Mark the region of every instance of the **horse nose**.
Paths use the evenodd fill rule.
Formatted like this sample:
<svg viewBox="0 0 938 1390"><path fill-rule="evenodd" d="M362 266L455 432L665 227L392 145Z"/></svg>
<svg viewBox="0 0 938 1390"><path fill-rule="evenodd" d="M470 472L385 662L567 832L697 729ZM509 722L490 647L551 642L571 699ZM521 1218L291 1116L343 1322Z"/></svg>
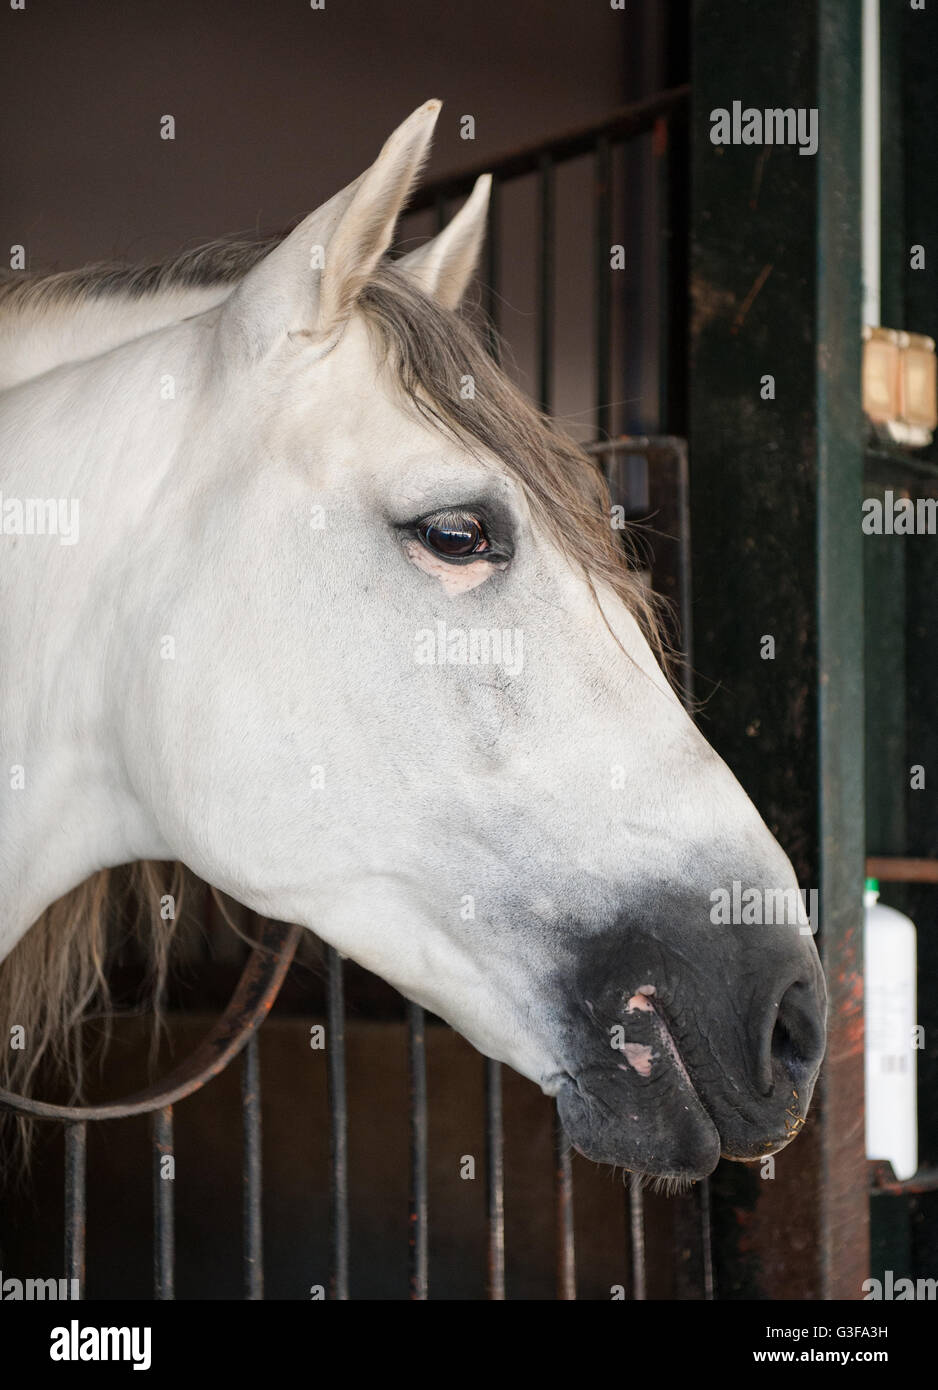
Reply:
<svg viewBox="0 0 938 1390"><path fill-rule="evenodd" d="M822 978L815 980L800 979L790 984L783 992L777 1006L767 1010L764 1022L764 1036L761 1050L763 1091L767 1096L778 1080L789 1081L797 1088L805 1086L814 1079L825 1051L826 994Z"/></svg>

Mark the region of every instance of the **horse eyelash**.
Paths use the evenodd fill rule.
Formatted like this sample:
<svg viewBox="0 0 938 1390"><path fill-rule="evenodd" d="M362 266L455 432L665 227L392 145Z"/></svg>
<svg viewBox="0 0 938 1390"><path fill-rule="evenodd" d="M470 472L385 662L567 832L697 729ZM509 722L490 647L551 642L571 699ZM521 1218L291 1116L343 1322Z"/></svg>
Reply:
<svg viewBox="0 0 938 1390"><path fill-rule="evenodd" d="M451 564L463 565L483 560L504 563L514 559L514 546L498 536L498 531L507 529L493 519L486 508L472 503L442 507L421 515L412 521L397 524L396 529L411 539L416 539L433 554ZM459 557L443 557L428 547L420 534L420 528L439 517L459 513L468 513L477 517L482 524L490 549L474 555Z"/></svg>

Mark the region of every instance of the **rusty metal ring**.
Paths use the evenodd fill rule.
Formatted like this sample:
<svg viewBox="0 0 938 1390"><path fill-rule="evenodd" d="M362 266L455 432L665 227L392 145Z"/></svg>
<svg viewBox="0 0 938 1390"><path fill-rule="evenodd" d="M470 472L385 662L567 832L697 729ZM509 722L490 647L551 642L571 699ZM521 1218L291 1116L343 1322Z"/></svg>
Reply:
<svg viewBox="0 0 938 1390"><path fill-rule="evenodd" d="M90 1106L59 1106L0 1090L0 1109L11 1110L35 1118L73 1122L114 1119L147 1113L171 1105L198 1090L209 1080L220 1073L245 1045L266 1017L276 998L294 956L303 928L267 921L264 926L226 1009L194 1052L165 1078L123 1099Z"/></svg>

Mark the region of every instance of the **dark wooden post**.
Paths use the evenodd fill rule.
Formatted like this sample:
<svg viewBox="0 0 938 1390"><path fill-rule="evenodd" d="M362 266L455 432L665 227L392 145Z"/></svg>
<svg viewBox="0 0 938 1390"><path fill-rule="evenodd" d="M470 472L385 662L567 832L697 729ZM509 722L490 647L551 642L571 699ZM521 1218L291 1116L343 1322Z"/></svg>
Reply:
<svg viewBox="0 0 938 1390"><path fill-rule="evenodd" d="M757 1165L722 1164L713 1182L715 1280L717 1297L858 1298L868 1271L868 1197L863 1128L862 926L863 808L862 419L860 409L860 7L820 0L787 4L696 0L693 6L690 457L693 525L694 635L702 729L733 768L792 859L803 887L819 889L822 951L831 990L830 1043L820 1089L805 1133L776 1159L776 1178L764 1181ZM800 154L797 146L714 145L710 113L736 101L744 108L818 108L818 153ZM763 637L774 637L775 660L762 659ZM766 377L774 379L774 399L764 399Z"/></svg>

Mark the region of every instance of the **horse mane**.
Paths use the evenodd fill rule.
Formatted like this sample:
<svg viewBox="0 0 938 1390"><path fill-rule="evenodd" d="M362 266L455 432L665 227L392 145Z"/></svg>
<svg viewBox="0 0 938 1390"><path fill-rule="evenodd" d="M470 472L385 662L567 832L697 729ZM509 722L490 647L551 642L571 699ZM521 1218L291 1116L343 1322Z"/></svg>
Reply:
<svg viewBox="0 0 938 1390"><path fill-rule="evenodd" d="M111 297L138 299L172 291L234 285L281 240L281 236L253 239L233 236L219 238L161 261L147 264L95 263L80 268L50 273L28 273L5 270L0 274L0 313L26 312L80 304L89 300Z"/></svg>
<svg viewBox="0 0 938 1390"><path fill-rule="evenodd" d="M645 586L610 527L610 496L601 472L585 452L527 398L496 363L479 330L461 314L440 307L387 259L362 291L357 304L372 334L381 359L412 410L469 448L498 458L521 486L535 518L597 594L596 585L607 586L627 604L667 673L670 660L661 629L659 600ZM16 1023L24 1026L28 1049L0 1048L0 1088L23 1093L50 1067L70 1077L73 1101L82 1095L81 1023L92 1014L107 1014L110 1000L106 967L110 942L121 911L147 961L155 1023L166 981L175 921L162 918L159 904L168 870L177 884L181 866L141 863L126 871L102 870L47 909L0 966L0 1034ZM259 240L221 239L157 264L132 267L107 264L43 276L0 276L0 313L28 314L113 296L136 299L172 291L236 284L281 238ZM474 384L468 399L463 387L468 376ZM130 899L130 912L116 903Z"/></svg>
<svg viewBox="0 0 938 1390"><path fill-rule="evenodd" d="M0 1047L0 1088L27 1096L40 1078L53 1082L64 1077L69 1085L63 1103L77 1104L84 1096L86 1038L83 1026L94 1018L104 1020L99 1042L106 1044L113 1010L107 965L127 931L142 957L145 971L145 1005L152 1014L151 1059L155 1059L171 950L183 895L183 869L177 864L142 861L119 870L102 869L47 908L0 965L0 1019L6 1020L6 1031L15 1026L23 1027L26 1048ZM28 1170L34 1122L23 1116L0 1111L0 1176L15 1154L24 1172ZM161 901L167 893L173 896L176 910L167 920L161 914Z"/></svg>

